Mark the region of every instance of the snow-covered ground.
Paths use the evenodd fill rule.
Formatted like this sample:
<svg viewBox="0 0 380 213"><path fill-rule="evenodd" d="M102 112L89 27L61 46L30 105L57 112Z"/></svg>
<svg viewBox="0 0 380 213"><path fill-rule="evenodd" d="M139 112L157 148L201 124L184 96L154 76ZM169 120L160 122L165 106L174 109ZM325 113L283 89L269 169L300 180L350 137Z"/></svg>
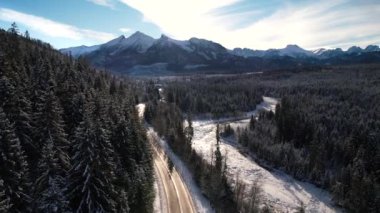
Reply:
<svg viewBox="0 0 380 213"><path fill-rule="evenodd" d="M160 196L159 186L157 180L155 180L154 184L155 196L156 194L153 205L153 209L154 213L161 213L161 211L166 210L167 212L167 207L165 202L163 202Z"/></svg>
<svg viewBox="0 0 380 213"><path fill-rule="evenodd" d="M252 115L257 115L259 111L263 110L267 111L271 111L275 112L277 103L279 102L279 99L263 96L263 100L260 104L256 105L256 108L252 111L242 113L238 116L234 117L222 117L217 119L213 119L211 115L199 115L194 117L194 120L203 121L203 125L219 122L219 124L224 124L228 123L232 124L237 123L235 124L244 123L248 123ZM187 125L186 120L183 125Z"/></svg>
<svg viewBox="0 0 380 213"><path fill-rule="evenodd" d="M227 158L227 163L228 169L227 173L232 187L237 175L242 180L248 184L258 181L263 191L263 201L278 211L283 212L294 212L301 202L306 205L306 212L340 212L341 210L334 207L328 192L317 187L309 183L298 181L283 172L276 170L268 171L256 163L249 156L245 156L239 152L237 144L230 140L226 141L222 139L221 147L221 151ZM202 154L205 159L210 160L216 143L216 121L208 120L193 120L194 135L192 145L197 152ZM264 96L264 101L256 107L259 109L270 110L274 111L278 100ZM230 122L232 127L240 126L242 127L248 125L249 119L242 119L244 120ZM228 120L223 119L218 122L228 123ZM249 113L253 114L257 112L256 110Z"/></svg>
<svg viewBox="0 0 380 213"><path fill-rule="evenodd" d="M275 112L276 106L278 104L279 100L275 98L263 96L263 102L258 105L257 105L256 109L263 109L268 111L272 110L271 111Z"/></svg>
<svg viewBox="0 0 380 213"><path fill-rule="evenodd" d="M136 107L138 111L139 118L142 119L143 119L144 114L146 105L143 103L141 103L136 106Z"/></svg>

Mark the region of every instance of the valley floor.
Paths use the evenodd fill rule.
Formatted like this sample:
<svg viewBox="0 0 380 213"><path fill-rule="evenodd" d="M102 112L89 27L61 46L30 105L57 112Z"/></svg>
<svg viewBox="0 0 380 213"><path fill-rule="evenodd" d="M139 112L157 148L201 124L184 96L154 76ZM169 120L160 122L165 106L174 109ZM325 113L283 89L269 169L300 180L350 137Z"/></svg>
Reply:
<svg viewBox="0 0 380 213"><path fill-rule="evenodd" d="M257 180L263 191L263 202L280 212L293 212L300 206L301 202L306 206L306 212L341 212L341 210L335 207L328 192L306 182L298 181L283 172L272 169L270 171L257 164L252 158L244 154L239 151L239 145L234 138L222 138L220 147L222 153L227 159L226 163L228 168L227 175L229 179L229 183L234 187L237 177L249 185ZM194 136L192 142L192 147L206 159L210 161L216 146L216 127L217 123L228 123L235 129L238 125L240 128L248 126L249 119L245 119L229 122L227 118L216 121L210 120L193 120ZM265 97L263 102L257 108L268 110L275 110L276 99ZM249 114L255 114L255 110Z"/></svg>

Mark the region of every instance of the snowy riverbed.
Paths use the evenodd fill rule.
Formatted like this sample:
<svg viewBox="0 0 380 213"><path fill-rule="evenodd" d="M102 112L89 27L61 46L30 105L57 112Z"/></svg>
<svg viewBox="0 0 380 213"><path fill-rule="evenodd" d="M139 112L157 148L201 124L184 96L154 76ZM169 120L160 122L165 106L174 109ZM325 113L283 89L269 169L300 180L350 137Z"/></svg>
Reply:
<svg viewBox="0 0 380 213"><path fill-rule="evenodd" d="M309 183L298 181L283 172L276 170L269 171L259 165L251 158L240 153L238 147L234 139L226 141L222 138L221 149L222 154L227 156L228 175L229 181L233 187L237 176L246 183L250 184L257 180L263 191L263 201L276 210L280 212L294 212L301 202L306 206L306 212L340 212L340 209L333 207L330 194L326 191L319 188ZM226 118L218 121L208 120L193 120L194 135L192 143L193 149L202 154L205 159L210 160L216 143L216 122L230 123L233 128L238 126L243 127L249 123L249 119L245 119L229 122ZM259 109L270 110L275 111L275 106L278 100L264 96L264 101L256 107ZM249 113L256 114L256 110Z"/></svg>

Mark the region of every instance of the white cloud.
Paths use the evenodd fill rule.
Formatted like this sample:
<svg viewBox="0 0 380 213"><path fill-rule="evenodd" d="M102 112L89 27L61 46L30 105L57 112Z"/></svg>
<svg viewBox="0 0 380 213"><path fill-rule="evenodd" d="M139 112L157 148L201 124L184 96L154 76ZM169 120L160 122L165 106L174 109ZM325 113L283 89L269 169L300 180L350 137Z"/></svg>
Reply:
<svg viewBox="0 0 380 213"><path fill-rule="evenodd" d="M298 7L292 6L278 11L272 15L257 22L244 29L240 29L231 33L237 35L247 41L249 46L262 48L267 47L282 47L290 43L296 43L307 48L314 48L328 46L340 46L344 48L353 45L368 45L374 41L366 38L374 36L379 44L380 40L380 21L380 4L371 3L358 5L352 4L347 4L348 1L341 0L339 1L327 1L311 4L305 7ZM228 41L236 45L236 41Z"/></svg>
<svg viewBox="0 0 380 213"><path fill-rule="evenodd" d="M119 32L120 31L124 33L128 33L132 31L130 28L119 28Z"/></svg>
<svg viewBox="0 0 380 213"><path fill-rule="evenodd" d="M209 32L217 33L220 32L224 32L224 28L219 22L218 18L209 13L220 7L228 6L241 0L193 0L189 1L179 0L163 0L159 1L155 0L120 0L120 1L141 12L144 16L144 20L147 21L152 22L160 27L163 32L178 39L185 39L191 36L205 37L209 39Z"/></svg>
<svg viewBox="0 0 380 213"><path fill-rule="evenodd" d="M243 0L195 0L191 1L181 0L119 0L144 14L144 20L152 22L161 28L163 32L178 39L187 39L193 36L205 38L219 42L230 48L237 47L247 47L257 49L278 48L295 43L305 48L332 47L340 46L346 48L351 45L358 45L363 46L374 43L379 45L380 41L380 2L368 0L359 1L341 0L322 0L296 5L289 3L278 6L277 10L267 16L255 21L240 28L235 27L242 20L248 20L255 15L261 9L256 7L254 11L220 15L214 10L226 7Z"/></svg>
<svg viewBox="0 0 380 213"><path fill-rule="evenodd" d="M98 5L108 7L114 9L114 5L112 0L86 0L88 1Z"/></svg>
<svg viewBox="0 0 380 213"><path fill-rule="evenodd" d="M96 31L88 29L81 29L77 27L53 21L45 18L23 13L13 10L5 8L0 8L0 20L19 23L45 35L52 37L61 38L65 38L74 40L78 41L83 40L89 40L99 42L103 42L108 41L116 37L110 33Z"/></svg>

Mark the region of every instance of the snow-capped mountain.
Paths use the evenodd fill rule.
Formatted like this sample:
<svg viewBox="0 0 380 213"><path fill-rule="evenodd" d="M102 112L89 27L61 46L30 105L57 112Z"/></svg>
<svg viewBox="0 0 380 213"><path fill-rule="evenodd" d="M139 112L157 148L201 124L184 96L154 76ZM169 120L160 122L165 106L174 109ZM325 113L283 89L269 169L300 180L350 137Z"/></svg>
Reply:
<svg viewBox="0 0 380 213"><path fill-rule="evenodd" d="M375 52L380 51L379 46L374 45L370 45L363 49L359 47L355 46L351 47L346 51L344 51L340 48L332 49L328 49L322 48L311 51L303 49L297 45L287 45L285 48L281 49L256 50L245 48L236 48L229 52L235 55L247 58L250 57L270 57L287 56L295 58L303 58L307 57L320 58L328 58L341 56L344 54L351 54L365 52Z"/></svg>
<svg viewBox="0 0 380 213"><path fill-rule="evenodd" d="M69 54L73 56L73 57L77 57L84 54L92 52L98 49L101 45L87 46L83 45L81 46L68 48L60 49L61 52L65 54Z"/></svg>
<svg viewBox="0 0 380 213"><path fill-rule="evenodd" d="M314 56L313 52L306 50L302 48L297 45L287 45L285 48L281 49L271 49L264 51L266 50L254 50L246 48L242 49L240 48L236 48L232 50L232 53L239 56L246 57L270 57L287 56L296 58L303 57L310 57Z"/></svg>
<svg viewBox="0 0 380 213"><path fill-rule="evenodd" d="M363 50L366 52L375 52L380 51L380 47L375 45L369 45Z"/></svg>
<svg viewBox="0 0 380 213"><path fill-rule="evenodd" d="M117 52L122 51L126 49L131 49L136 51L140 53L143 53L147 51L147 49L151 47L155 41L155 39L138 31L133 34L127 38L123 35L102 45L101 48L111 49L115 50L113 52L114 55Z"/></svg>
<svg viewBox="0 0 380 213"><path fill-rule="evenodd" d="M170 48L174 46L178 48L180 48L189 52L193 51L189 48L189 42L184 40L176 40L169 37L165 35L161 35L161 37L154 42L154 44L156 47L163 48Z"/></svg>
<svg viewBox="0 0 380 213"><path fill-rule="evenodd" d="M227 49L221 45L212 41L192 37L189 41L189 45L190 49L191 49L199 55L200 55L204 57L208 60L215 60L221 57L225 54L227 54Z"/></svg>
<svg viewBox="0 0 380 213"><path fill-rule="evenodd" d="M123 46L123 44L126 39L124 35L122 35L118 37L105 43L102 45L100 45L104 48L110 48L114 47L119 48L122 46Z"/></svg>
<svg viewBox="0 0 380 213"><path fill-rule="evenodd" d="M343 55L345 53L341 48L337 48L335 49L328 49L324 51L321 54L317 55L321 58L328 58L337 57Z"/></svg>
<svg viewBox="0 0 380 213"><path fill-rule="evenodd" d="M294 45L287 45L284 49L280 49L279 51L282 56L298 57L313 56L313 53L302 48L297 45L293 44Z"/></svg>
<svg viewBox="0 0 380 213"><path fill-rule="evenodd" d="M95 67L109 70L120 73L136 73L143 68L144 72L148 73L161 72L165 70L231 70L236 70L240 72L249 71L297 67L311 65L316 65L344 63L352 61L360 63L361 60L380 61L380 50L379 46L371 45L364 49L354 46L345 51L339 48L333 49L320 49L312 51L306 50L294 44L288 45L284 48L280 49L256 50L245 48L237 48L230 50L215 42L203 39L196 38L192 38L188 40L177 40L164 35L157 39L155 39L138 31L128 37L121 36L101 45L89 46L83 46L61 49L62 53L69 54L75 57L82 56L86 58ZM354 60L349 60L353 57L360 57Z"/></svg>
<svg viewBox="0 0 380 213"><path fill-rule="evenodd" d="M347 51L347 53L360 53L364 50L363 49L357 46L354 46L350 47Z"/></svg>
<svg viewBox="0 0 380 213"><path fill-rule="evenodd" d="M164 35L157 39L155 39L140 32L137 32L128 37L121 36L101 45L92 51L87 51L82 54L88 60L96 67L110 69L120 73L126 70L136 70L142 67L146 70L150 68L157 69L159 63L160 71L165 67L169 67L179 69L195 69L208 67L210 63L215 64L230 56L226 48L217 43L203 39L193 38L186 40L177 40ZM61 50L62 52L72 54L72 50L79 48L77 47Z"/></svg>
<svg viewBox="0 0 380 213"><path fill-rule="evenodd" d="M231 52L230 50L231 54L232 54L246 58L251 57L260 57L264 56L265 52L266 51L258 50L254 50L247 48L234 48Z"/></svg>
<svg viewBox="0 0 380 213"><path fill-rule="evenodd" d="M313 54L318 56L322 54L326 51L328 50L324 48L321 48L311 51Z"/></svg>
<svg viewBox="0 0 380 213"><path fill-rule="evenodd" d="M186 51L189 54L193 54L201 58L208 60L215 60L219 58L223 54L227 53L227 49L221 45L217 43L204 39L192 38L188 40L176 40L168 37L168 36L163 35L158 39L156 40L152 46L151 51L156 50L154 51L166 49L164 51L171 49L175 52L177 52L180 50ZM176 51L173 49L177 49Z"/></svg>

